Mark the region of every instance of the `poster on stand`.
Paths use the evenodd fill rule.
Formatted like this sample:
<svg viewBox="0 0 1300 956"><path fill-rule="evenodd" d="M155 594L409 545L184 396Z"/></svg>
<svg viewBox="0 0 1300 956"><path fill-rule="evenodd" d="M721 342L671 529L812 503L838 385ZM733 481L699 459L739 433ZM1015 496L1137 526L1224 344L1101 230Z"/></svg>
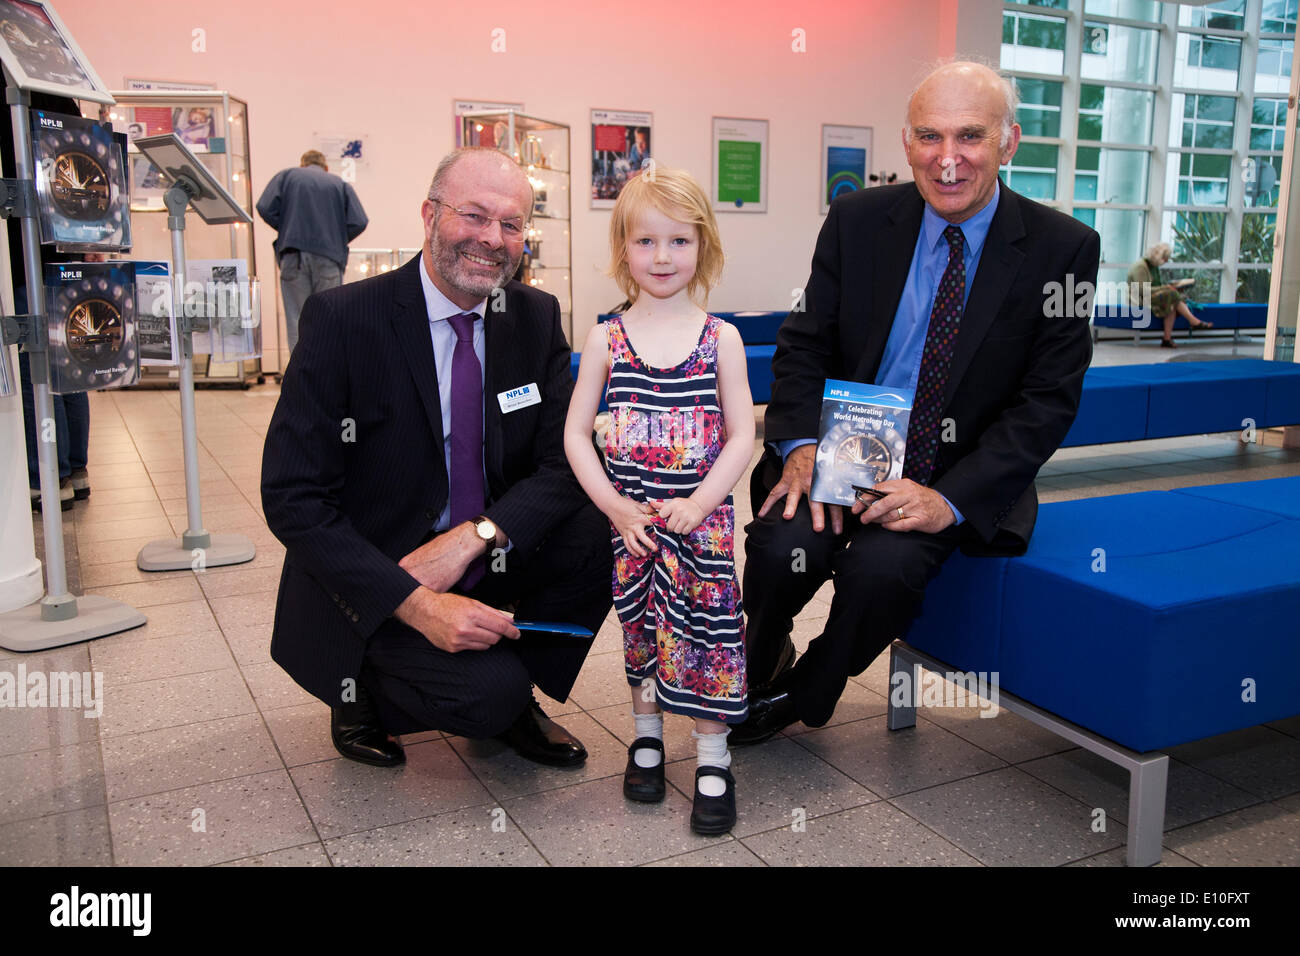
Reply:
<svg viewBox="0 0 1300 956"><path fill-rule="evenodd" d="M624 185L649 165L651 154L650 136L653 123L653 113L591 109L592 144L592 172L591 209L611 209Z"/></svg>
<svg viewBox="0 0 1300 956"><path fill-rule="evenodd" d="M64 394L132 385L138 380L140 367L137 342L134 263L125 260L98 263L84 262L46 264L44 275L46 290L51 392Z"/></svg>
<svg viewBox="0 0 1300 956"><path fill-rule="evenodd" d="M236 362L260 357L262 353L260 283L256 277L245 277L237 280L237 289L222 292L225 303L212 318L211 336L212 348L211 357L213 362Z"/></svg>
<svg viewBox="0 0 1300 956"><path fill-rule="evenodd" d="M831 202L836 198L864 188L867 180L867 172L871 167L872 131L870 127L823 124L822 129L820 192L820 213L827 214Z"/></svg>
<svg viewBox="0 0 1300 956"><path fill-rule="evenodd" d="M43 0L0 0L0 62L18 87L25 90L43 92L111 105L114 100L51 5Z"/></svg>
<svg viewBox="0 0 1300 956"><path fill-rule="evenodd" d="M715 211L763 213L767 211L768 120L714 117L712 121L712 203Z"/></svg>
<svg viewBox="0 0 1300 956"><path fill-rule="evenodd" d="M233 329L231 323L242 322L249 307L248 278L248 265L245 259L193 259L187 261L184 279L184 312L191 320L193 353L213 356L213 361L221 361L228 347L220 340Z"/></svg>
<svg viewBox="0 0 1300 956"><path fill-rule="evenodd" d="M85 118L33 109L31 123L42 243L79 251L124 251L131 247L130 219L122 149L109 128Z"/></svg>
<svg viewBox="0 0 1300 956"><path fill-rule="evenodd" d="M135 261L136 286L137 336L141 364L147 366L179 366L180 358L175 316L171 304L171 288L169 263L160 261Z"/></svg>

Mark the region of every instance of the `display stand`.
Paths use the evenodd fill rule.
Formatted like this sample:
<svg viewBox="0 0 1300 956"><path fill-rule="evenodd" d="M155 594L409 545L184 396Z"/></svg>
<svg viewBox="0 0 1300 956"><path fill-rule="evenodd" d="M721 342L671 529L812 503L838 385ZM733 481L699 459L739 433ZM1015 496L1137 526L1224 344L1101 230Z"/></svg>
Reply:
<svg viewBox="0 0 1300 956"><path fill-rule="evenodd" d="M181 350L178 391L180 399L187 514L187 528L181 537L148 542L138 553L137 566L142 571L194 570L249 562L257 554L252 540L240 534L211 534L203 527L198 468L194 384L193 324L185 306L185 216L190 203L207 223L252 221L174 134L137 139L136 144L171 182L165 196L172 247L172 301Z"/></svg>
<svg viewBox="0 0 1300 956"><path fill-rule="evenodd" d="M38 443L46 574L45 596L38 602L0 615L0 647L16 651L33 651L75 643L137 627L146 623L145 615L125 603L94 595L78 597L68 593L56 444L53 440ZM12 343L21 344L29 356L37 423L54 421L49 372L48 342L39 238L37 230L29 112L30 94L10 84L6 96L13 128L17 179L6 185L5 215L21 217L24 262L29 315L5 317L3 339L5 348Z"/></svg>

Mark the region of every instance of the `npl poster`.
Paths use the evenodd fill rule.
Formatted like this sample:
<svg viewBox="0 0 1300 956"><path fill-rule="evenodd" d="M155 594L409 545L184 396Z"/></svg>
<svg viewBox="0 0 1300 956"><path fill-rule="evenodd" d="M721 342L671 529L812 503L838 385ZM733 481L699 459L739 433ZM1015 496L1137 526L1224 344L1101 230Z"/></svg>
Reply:
<svg viewBox="0 0 1300 956"><path fill-rule="evenodd" d="M653 123L653 113L641 112L591 109L592 140L592 174L591 209L611 209L624 185L647 167L651 156L651 131Z"/></svg>
<svg viewBox="0 0 1300 956"><path fill-rule="evenodd" d="M826 214L833 199L865 187L871 162L872 129L867 127L822 124L820 212Z"/></svg>
<svg viewBox="0 0 1300 956"><path fill-rule="evenodd" d="M713 117L712 124L713 207L715 211L764 213L767 205L768 120Z"/></svg>

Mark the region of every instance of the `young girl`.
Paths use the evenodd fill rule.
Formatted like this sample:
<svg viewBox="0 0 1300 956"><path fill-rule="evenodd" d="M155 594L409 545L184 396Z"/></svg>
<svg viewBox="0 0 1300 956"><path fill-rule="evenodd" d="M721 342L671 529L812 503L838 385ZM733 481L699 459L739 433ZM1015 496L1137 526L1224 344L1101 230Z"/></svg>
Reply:
<svg viewBox="0 0 1300 956"><path fill-rule="evenodd" d="M698 757L691 828L701 834L722 834L736 822L735 786L726 741L729 725L747 717L743 616L733 551L734 509L730 493L752 457L755 429L743 344L737 330L702 310L724 264L716 222L705 193L687 173L657 168L627 182L611 215L611 272L631 304L623 316L595 326L587 337L566 424L565 449L573 470L586 492L610 519L615 556L614 603L623 629L625 660L636 730L623 783L627 799L656 803L665 797L662 709L694 717ZM611 413L602 468L590 435L603 390Z"/></svg>

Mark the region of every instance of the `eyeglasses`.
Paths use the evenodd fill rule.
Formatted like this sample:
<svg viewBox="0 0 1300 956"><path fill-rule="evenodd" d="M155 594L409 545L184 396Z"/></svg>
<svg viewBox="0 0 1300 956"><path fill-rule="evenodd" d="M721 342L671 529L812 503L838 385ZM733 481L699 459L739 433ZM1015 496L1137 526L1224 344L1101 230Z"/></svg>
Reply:
<svg viewBox="0 0 1300 956"><path fill-rule="evenodd" d="M431 202L447 207L457 216L477 231L481 231L487 228L490 223L496 222L500 224L502 235L505 239L518 240L524 238L524 220L520 218L498 219L475 212L461 209L436 198L430 197Z"/></svg>

